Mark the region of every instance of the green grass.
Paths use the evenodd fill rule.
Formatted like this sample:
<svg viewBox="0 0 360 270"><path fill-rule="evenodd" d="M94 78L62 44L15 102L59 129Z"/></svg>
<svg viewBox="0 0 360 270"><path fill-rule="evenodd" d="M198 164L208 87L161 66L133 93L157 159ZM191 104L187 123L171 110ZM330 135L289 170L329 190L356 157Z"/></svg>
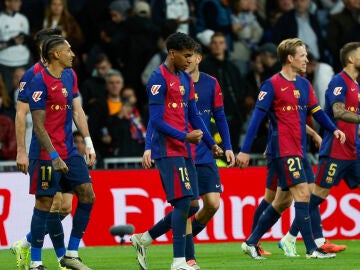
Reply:
<svg viewBox="0 0 360 270"><path fill-rule="evenodd" d="M298 253L302 255L297 258L288 258L283 255L276 242L263 242L262 245L265 249L273 253L267 260L259 261L252 260L249 256L242 254L240 247L241 243L196 244L197 261L202 270L215 270L226 269L233 270L237 269L246 270L250 269L283 270L335 270L360 270L360 240L351 240L349 241L333 241L331 242L346 244L348 247L346 251L339 253L335 259L321 260L317 259L307 260L304 255L305 251L303 243L298 240L297 247ZM132 246L127 245L123 246L101 247L91 247L80 249L80 254L86 264L94 270L113 270L117 269L130 270L138 269L135 257L135 252ZM164 270L168 270L172 261L172 245L153 245L149 248L148 257L149 269ZM0 269L16 269L15 262L15 256L8 250L0 250ZM43 255L43 261L48 270L57 270L57 265L54 252L50 249L45 249Z"/></svg>

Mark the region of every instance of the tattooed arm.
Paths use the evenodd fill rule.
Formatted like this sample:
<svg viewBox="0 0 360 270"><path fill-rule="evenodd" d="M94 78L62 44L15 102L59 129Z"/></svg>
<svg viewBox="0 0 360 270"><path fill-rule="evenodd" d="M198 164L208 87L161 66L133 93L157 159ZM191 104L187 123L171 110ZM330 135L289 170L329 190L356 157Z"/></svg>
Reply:
<svg viewBox="0 0 360 270"><path fill-rule="evenodd" d="M336 119L340 119L346 122L353 123L360 123L360 115L358 114L353 113L345 109L345 104L341 102L337 102L332 105L332 107L334 116Z"/></svg>

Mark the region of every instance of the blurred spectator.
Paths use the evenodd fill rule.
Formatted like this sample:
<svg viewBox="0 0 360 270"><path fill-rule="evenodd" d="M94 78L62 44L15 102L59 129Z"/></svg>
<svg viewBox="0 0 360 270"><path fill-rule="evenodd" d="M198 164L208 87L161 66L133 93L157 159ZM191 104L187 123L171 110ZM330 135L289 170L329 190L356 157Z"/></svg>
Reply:
<svg viewBox="0 0 360 270"><path fill-rule="evenodd" d="M74 142L74 143L79 154L85 157L86 151L86 147L84 138L81 133L77 130L73 132Z"/></svg>
<svg viewBox="0 0 360 270"><path fill-rule="evenodd" d="M2 74L0 72L0 113L7 116L14 121L15 117L15 109L11 99L5 86Z"/></svg>
<svg viewBox="0 0 360 270"><path fill-rule="evenodd" d="M79 25L75 19L70 13L67 8L67 0L50 0L46 8L43 27L46 28L59 28L62 32L62 36L66 38L71 45L72 49L75 53L78 57L83 52L82 47L85 43L85 39Z"/></svg>
<svg viewBox="0 0 360 270"><path fill-rule="evenodd" d="M327 45L333 57L333 66L336 73L341 71L342 68L340 62L339 56L339 52L343 45L349 42L356 41L360 41L360 0L343 0L345 7L340 13L330 16L328 26L326 39Z"/></svg>
<svg viewBox="0 0 360 270"><path fill-rule="evenodd" d="M128 0L116 0L111 2L108 8L108 12L111 18L102 23L99 30L100 35L99 44L98 44L103 52L107 54L114 68L122 71L124 67L124 60L126 56L125 51L126 46L127 42L126 37L126 26L125 22L127 18L132 11L132 6Z"/></svg>
<svg viewBox="0 0 360 270"><path fill-rule="evenodd" d="M164 24L166 20L172 19L176 20L178 25L177 32L181 32L186 34L190 34L190 25L191 20L190 15L190 0L174 0L170 1L164 0L157 0L151 1L152 19L156 25L160 25Z"/></svg>
<svg viewBox="0 0 360 270"><path fill-rule="evenodd" d="M269 22L270 26L274 26L284 13L286 13L292 10L294 6L293 4L293 0L267 0L265 5L266 13L266 17Z"/></svg>
<svg viewBox="0 0 360 270"><path fill-rule="evenodd" d="M281 70L281 64L277 56L277 48L275 44L271 43L266 43L264 44L257 49L260 53L261 60L264 66L264 71L262 74L262 81L266 80L267 79L273 75Z"/></svg>
<svg viewBox="0 0 360 270"><path fill-rule="evenodd" d="M324 42L319 25L317 17L309 12L311 1L309 0L294 0L294 9L290 11L285 13L277 22L274 26L272 34L274 43L279 44L283 40L289 38L293 38L297 37L301 39L310 49L316 59L320 59L323 61L325 60L324 49Z"/></svg>
<svg viewBox="0 0 360 270"><path fill-rule="evenodd" d="M141 156L144 150L144 143L146 134L146 130L144 126L139 112L135 106L136 102L136 98L135 93L132 88L124 88L122 91L122 106L120 112L115 115L111 116L110 120L109 131L112 141L113 156L118 157L126 157Z"/></svg>
<svg viewBox="0 0 360 270"><path fill-rule="evenodd" d="M132 86L135 90L139 98L139 102L141 107L147 103L147 96L141 81L141 74L146 65L156 51L157 49L157 42L160 30L151 20L151 13L149 4L143 1L137 1L134 6L134 15L128 18L125 23L126 44L123 52L126 57L124 59L124 67L122 71L126 84Z"/></svg>
<svg viewBox="0 0 360 270"><path fill-rule="evenodd" d="M0 73L0 132L0 160L15 160L16 156L16 147L15 126L14 121L10 117L8 113L10 106L10 99L4 85L2 78Z"/></svg>
<svg viewBox="0 0 360 270"><path fill-rule="evenodd" d="M0 12L0 72L3 76L6 88L9 92L9 95L12 88L12 75L15 68L20 67L26 67L30 61L30 51L27 44L29 33L29 23L27 18L19 12L22 2L21 0L4 0L4 11Z"/></svg>
<svg viewBox="0 0 360 270"><path fill-rule="evenodd" d="M105 77L109 73L119 72L112 68L112 66L107 56L103 53L99 53L96 57L95 67L92 71L91 76L86 79L81 85L80 90L82 96L83 102L83 107L86 114L88 114L89 110L89 106L90 106L98 100L106 100L107 96Z"/></svg>
<svg viewBox="0 0 360 270"><path fill-rule="evenodd" d="M231 10L229 7L227 0L203 0L199 2L198 11L198 17L196 29L197 33L199 33L209 29L215 32L220 32L224 34L226 41L228 51L232 51L232 31L231 14Z"/></svg>
<svg viewBox="0 0 360 270"><path fill-rule="evenodd" d="M232 21L232 25L233 31L236 37L233 43L233 50L230 54L230 60L241 61L248 63L249 61L250 55L257 45L261 39L263 35L263 30L258 21L256 16L251 8L255 0L231 0L231 7L233 13L231 17ZM247 73L247 69L241 73L243 74Z"/></svg>
<svg viewBox="0 0 360 270"><path fill-rule="evenodd" d="M242 123L241 113L238 108L243 101L245 90L245 83L241 76L240 72L236 66L226 58L226 52L227 46L224 34L217 32L212 36L210 44L210 54L199 64L200 71L205 72L217 78L222 90L225 111L228 122L232 146L235 152L239 150L239 140Z"/></svg>
<svg viewBox="0 0 360 270"><path fill-rule="evenodd" d="M157 43L158 47L158 52L154 54L145 67L141 75L141 80L143 85L146 85L150 76L153 71L163 63L167 55L166 42L167 37L171 34L176 32L177 26L177 24L175 20L171 19L172 20L166 20L162 26L159 38Z"/></svg>
<svg viewBox="0 0 360 270"><path fill-rule="evenodd" d="M106 86L106 91L107 95L106 99L98 99L93 103L89 106L88 115L88 122L89 128L93 141L97 156L98 161L97 165L101 166L103 164L101 162L102 158L112 155L113 149L111 149L111 143L112 139L109 133L109 120L111 115L115 115L120 112L122 105L120 93L124 85L123 82L123 78L120 72L117 71L109 73L105 76Z"/></svg>

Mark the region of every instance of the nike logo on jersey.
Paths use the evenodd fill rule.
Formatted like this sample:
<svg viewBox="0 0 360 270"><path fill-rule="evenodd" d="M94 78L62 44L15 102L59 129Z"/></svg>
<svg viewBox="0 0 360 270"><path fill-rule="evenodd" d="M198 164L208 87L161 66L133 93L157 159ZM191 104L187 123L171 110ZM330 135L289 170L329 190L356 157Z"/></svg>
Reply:
<svg viewBox="0 0 360 270"><path fill-rule="evenodd" d="M57 85L53 87L50 88L54 91L55 89L56 91Z"/></svg>
<svg viewBox="0 0 360 270"><path fill-rule="evenodd" d="M220 188L221 185L216 185L217 190L219 188Z"/></svg>
<svg viewBox="0 0 360 270"><path fill-rule="evenodd" d="M355 88L351 88L351 91L355 91L357 89Z"/></svg>
<svg viewBox="0 0 360 270"><path fill-rule="evenodd" d="M342 87L336 87L335 89L334 87L333 93L336 97L337 96L341 94Z"/></svg>
<svg viewBox="0 0 360 270"><path fill-rule="evenodd" d="M171 88L175 83L176 82L171 82L170 85Z"/></svg>
<svg viewBox="0 0 360 270"><path fill-rule="evenodd" d="M160 90L161 85L152 85L151 90L152 95L157 95L159 92L159 88Z"/></svg>
<svg viewBox="0 0 360 270"><path fill-rule="evenodd" d="M281 91L286 91L288 89L288 85L287 87L283 87L282 86Z"/></svg>
<svg viewBox="0 0 360 270"><path fill-rule="evenodd" d="M41 96L43 92L41 91L35 91L32 96L32 98L35 102L39 102L37 101L41 100Z"/></svg>

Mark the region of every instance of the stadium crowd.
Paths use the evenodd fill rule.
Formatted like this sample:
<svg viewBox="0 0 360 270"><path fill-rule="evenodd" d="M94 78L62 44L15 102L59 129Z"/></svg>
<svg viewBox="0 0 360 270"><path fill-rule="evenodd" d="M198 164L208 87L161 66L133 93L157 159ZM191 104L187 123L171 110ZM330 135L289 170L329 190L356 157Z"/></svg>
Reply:
<svg viewBox="0 0 360 270"><path fill-rule="evenodd" d="M71 45L77 60L74 68L78 76L78 83L84 109L99 161L96 167L102 167L101 159L108 157L142 156L144 149L148 109L145 87L151 73L166 57L165 40L170 34L178 31L189 34L203 45L204 59L198 68L217 78L222 88L225 111L230 130L231 141L234 152L239 152L238 146L242 141L262 82L280 70L281 66L277 59L276 47L284 39L298 37L307 45L309 62L305 76L311 81L322 107L324 100L324 92L333 75L340 71L339 50L347 42L360 40L360 0L176 0L172 1L158 0L143 1L135 0L79 0L75 1L57 0L1 0L0 20L0 160L16 160L15 123L16 102L20 79L26 70L38 60L34 36L42 28L59 28ZM253 145L252 152L264 152L268 127L265 121ZM27 144L31 143L31 119L29 115L27 126ZM310 145L308 151L318 151Z"/></svg>

